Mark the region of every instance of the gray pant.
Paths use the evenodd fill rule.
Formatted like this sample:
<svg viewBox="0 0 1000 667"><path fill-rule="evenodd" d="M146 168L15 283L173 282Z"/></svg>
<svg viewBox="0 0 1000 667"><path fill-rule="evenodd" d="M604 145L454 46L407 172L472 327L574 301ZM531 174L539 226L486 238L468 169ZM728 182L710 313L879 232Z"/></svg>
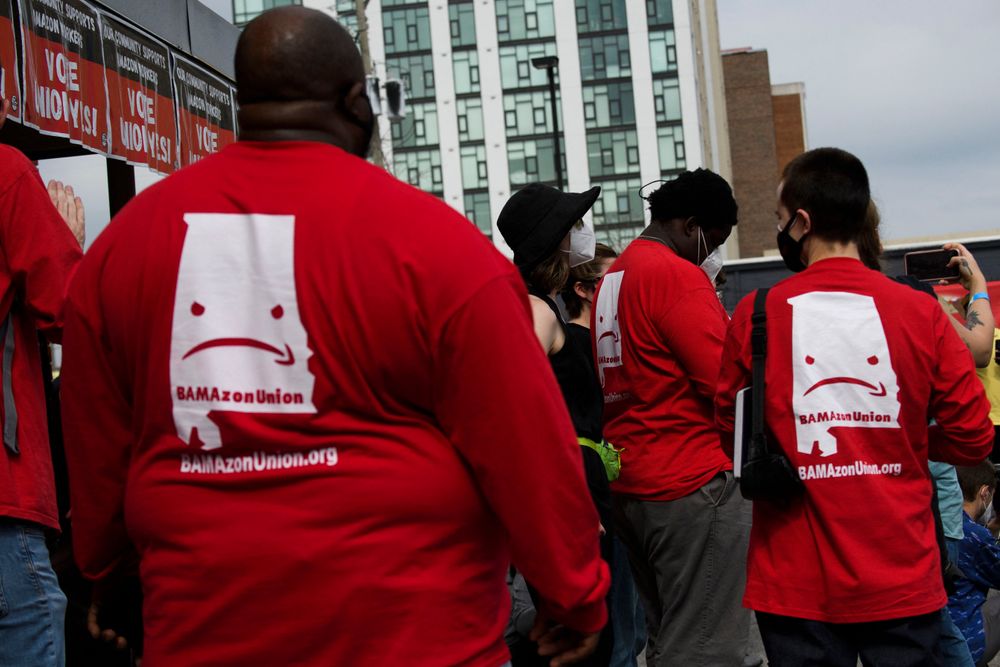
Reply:
<svg viewBox="0 0 1000 667"><path fill-rule="evenodd" d="M692 494L672 501L642 501L619 497L615 499L616 526L621 539L626 546L637 586L645 606L649 636L646 656L648 667L721 667L741 665L748 640L750 612L742 606L746 572L746 556L751 518L751 504L743 499L731 473L721 473Z"/></svg>

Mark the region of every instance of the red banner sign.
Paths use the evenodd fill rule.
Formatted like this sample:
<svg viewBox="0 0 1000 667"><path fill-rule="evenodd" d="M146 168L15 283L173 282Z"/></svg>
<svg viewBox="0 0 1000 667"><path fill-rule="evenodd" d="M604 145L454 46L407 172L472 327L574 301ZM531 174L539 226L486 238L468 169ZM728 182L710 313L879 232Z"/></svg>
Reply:
<svg viewBox="0 0 1000 667"><path fill-rule="evenodd" d="M97 10L84 0L20 0L25 86L24 123L44 133L66 137L98 152L106 152L109 143L107 104L102 53Z"/></svg>
<svg viewBox="0 0 1000 667"><path fill-rule="evenodd" d="M16 35L13 20L12 0L0 0L0 97L10 101L10 108L8 114L9 119L20 120L22 103L18 78L16 48Z"/></svg>
<svg viewBox="0 0 1000 667"><path fill-rule="evenodd" d="M230 85L205 69L184 58L172 53L173 78L178 115L180 157L180 166L187 166L235 141L235 118Z"/></svg>
<svg viewBox="0 0 1000 667"><path fill-rule="evenodd" d="M171 84L168 47L135 28L103 12L99 12L100 19L111 128L110 155L125 159L130 163L143 165L162 173L170 173L177 167L177 132L173 88Z"/></svg>

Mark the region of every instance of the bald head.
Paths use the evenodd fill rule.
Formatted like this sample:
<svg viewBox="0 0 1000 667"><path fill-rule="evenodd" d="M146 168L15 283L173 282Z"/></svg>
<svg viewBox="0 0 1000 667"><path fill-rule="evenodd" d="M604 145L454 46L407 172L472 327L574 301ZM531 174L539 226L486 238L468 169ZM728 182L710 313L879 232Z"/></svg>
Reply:
<svg viewBox="0 0 1000 667"><path fill-rule="evenodd" d="M246 25L237 45L235 59L235 74L240 104L305 100L340 101L353 85L364 80L364 72L360 55L350 34L335 20L322 12L298 6L288 6L267 11Z"/></svg>
<svg viewBox="0 0 1000 667"><path fill-rule="evenodd" d="M350 34L335 20L322 12L297 6L288 6L267 11L246 25L237 45L235 64L241 140L256 141L306 140L334 144L358 156L366 156L376 121L366 93L365 74L361 57Z"/></svg>

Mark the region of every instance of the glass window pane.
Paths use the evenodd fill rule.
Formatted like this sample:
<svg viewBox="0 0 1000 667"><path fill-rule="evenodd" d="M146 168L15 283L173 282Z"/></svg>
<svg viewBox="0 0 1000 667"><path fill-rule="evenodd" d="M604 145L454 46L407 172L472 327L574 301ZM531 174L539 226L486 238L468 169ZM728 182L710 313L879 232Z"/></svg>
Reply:
<svg viewBox="0 0 1000 667"><path fill-rule="evenodd" d="M391 128L392 144L394 148L407 148L425 146L433 146L439 144L438 128L437 105L432 102L418 104L408 104L406 117L391 122Z"/></svg>
<svg viewBox="0 0 1000 667"><path fill-rule="evenodd" d="M383 11L385 50L387 54L412 51L429 50L431 46L429 22L429 10L426 6L417 8L401 9L389 11Z"/></svg>
<svg viewBox="0 0 1000 667"><path fill-rule="evenodd" d="M576 0L577 29L580 34L591 32L619 29L623 29L627 27L625 0Z"/></svg>
<svg viewBox="0 0 1000 667"><path fill-rule="evenodd" d="M449 5L449 18L451 26L452 47L470 46L476 44L476 35L474 11L474 5L471 3Z"/></svg>
<svg viewBox="0 0 1000 667"><path fill-rule="evenodd" d="M646 5L648 24L652 25L673 24L672 5L671 0L647 0Z"/></svg>
<svg viewBox="0 0 1000 667"><path fill-rule="evenodd" d="M393 154L392 172L398 177L421 189L440 196L443 192L443 183L441 173L441 155L439 149L432 150L411 151Z"/></svg>
<svg viewBox="0 0 1000 667"><path fill-rule="evenodd" d="M635 130L612 130L614 131L591 132L587 133L587 147L590 176L595 177L622 175L629 173L637 173L639 169L637 134Z"/></svg>
<svg viewBox="0 0 1000 667"><path fill-rule="evenodd" d="M435 92L432 56L428 54L397 57L390 57L386 59L386 66L388 78L397 78L403 81L407 100L418 100L422 98L434 98Z"/></svg>
<svg viewBox="0 0 1000 667"><path fill-rule="evenodd" d="M460 51L453 52L453 63L455 86L455 90L456 94L479 93L478 52L474 50Z"/></svg>
<svg viewBox="0 0 1000 667"><path fill-rule="evenodd" d="M464 141L484 140L484 134L482 101L478 98L457 99L457 112L459 124L459 135L460 141Z"/></svg>
<svg viewBox="0 0 1000 667"><path fill-rule="evenodd" d="M502 47L498 50L501 69L501 84L504 89L518 88L532 86L545 86L548 82L546 71L531 67L531 59L542 56L556 55L556 46L554 42L545 42Z"/></svg>
<svg viewBox="0 0 1000 667"><path fill-rule="evenodd" d="M490 237L492 232L489 192L479 192L477 193L469 193L464 195L464 207L466 216L484 233Z"/></svg>
<svg viewBox="0 0 1000 667"><path fill-rule="evenodd" d="M496 0L495 6L496 10L498 38L501 43L514 40L554 37L554 16L552 0Z"/></svg>
<svg viewBox="0 0 1000 667"><path fill-rule="evenodd" d="M603 225L611 224L618 225L628 224L637 225L640 229L644 223L642 201L639 196L640 180L637 176L631 178L600 181L601 193L593 208L593 216L596 232Z"/></svg>
<svg viewBox="0 0 1000 667"><path fill-rule="evenodd" d="M540 139L508 142L508 161L511 187L515 189L533 182L545 182L554 185L556 180L555 161L555 147L552 137ZM565 160L563 156L563 172L565 175Z"/></svg>
<svg viewBox="0 0 1000 667"><path fill-rule="evenodd" d="M485 146L481 144L460 146L460 155L463 189L475 189L488 187Z"/></svg>
<svg viewBox="0 0 1000 667"><path fill-rule="evenodd" d="M549 133L554 129L551 120L551 104L548 91L535 91L520 93L508 93L503 96L504 111L507 118L507 137L528 136ZM557 110L561 108L561 100L558 90L556 97ZM560 124L562 119L560 111Z"/></svg>
<svg viewBox="0 0 1000 667"><path fill-rule="evenodd" d="M629 50L627 34L596 37L580 37L579 42L581 75L584 82L599 79L624 78L632 75L628 56Z"/></svg>
<svg viewBox="0 0 1000 667"><path fill-rule="evenodd" d="M632 84L628 82L614 83L584 86L583 93L585 124L588 129L592 129L625 125L635 125L634 102Z"/></svg>
<svg viewBox="0 0 1000 667"><path fill-rule="evenodd" d="M657 123L681 120L681 108L679 84L678 79L654 79L653 88Z"/></svg>
<svg viewBox="0 0 1000 667"><path fill-rule="evenodd" d="M686 162L684 157L683 136L682 128L679 126L659 127L657 131L658 141L658 149L661 172L669 172L682 170L686 169Z"/></svg>
<svg viewBox="0 0 1000 667"><path fill-rule="evenodd" d="M677 68L675 37L673 29L652 31L649 34L651 66L654 74L659 73L676 72Z"/></svg>

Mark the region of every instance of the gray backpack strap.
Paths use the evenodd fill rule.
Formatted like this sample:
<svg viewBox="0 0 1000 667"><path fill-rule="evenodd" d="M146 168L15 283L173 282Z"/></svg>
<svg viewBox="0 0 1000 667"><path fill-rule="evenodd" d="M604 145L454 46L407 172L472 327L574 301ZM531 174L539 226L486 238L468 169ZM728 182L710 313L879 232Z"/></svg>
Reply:
<svg viewBox="0 0 1000 667"><path fill-rule="evenodd" d="M3 444L12 454L19 454L17 435L18 416L14 398L12 382L14 348L15 344L15 330L13 324L13 316L10 312L0 325L0 340L3 346L2 357L2 376L1 378L4 415L3 424Z"/></svg>

